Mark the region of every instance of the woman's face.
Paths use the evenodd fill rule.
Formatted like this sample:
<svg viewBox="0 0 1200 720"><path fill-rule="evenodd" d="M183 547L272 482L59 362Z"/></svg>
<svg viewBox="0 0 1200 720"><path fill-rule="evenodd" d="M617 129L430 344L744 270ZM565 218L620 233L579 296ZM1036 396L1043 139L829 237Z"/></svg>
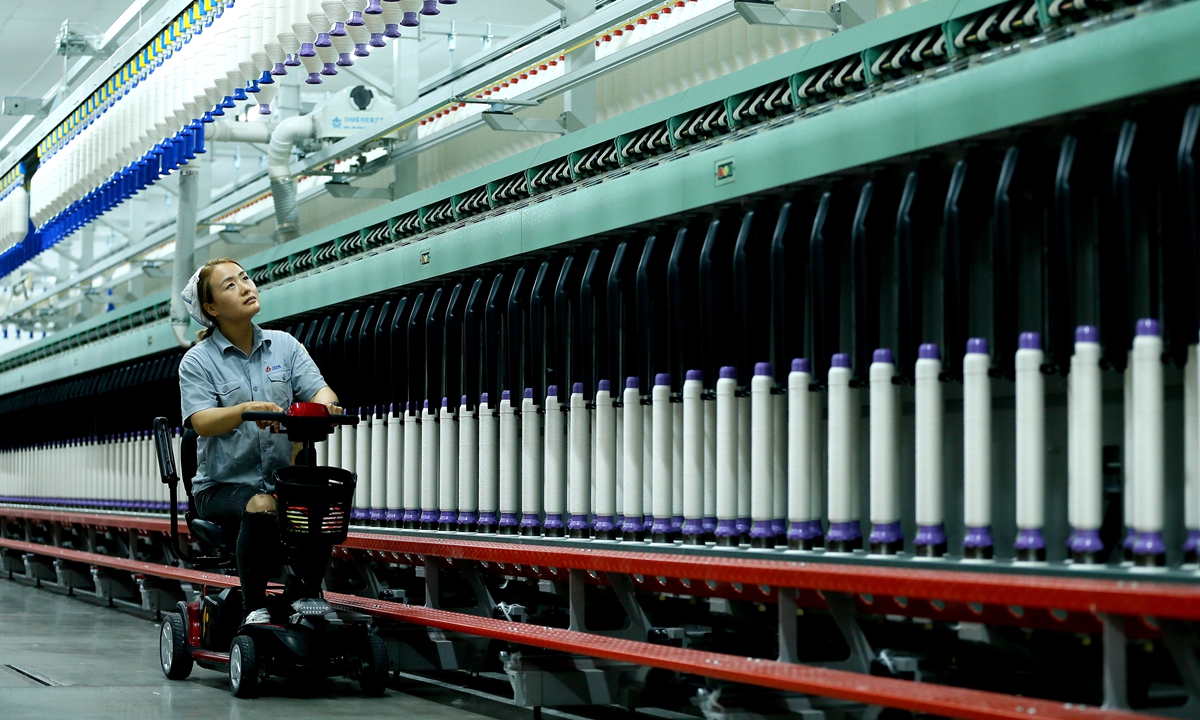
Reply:
<svg viewBox="0 0 1200 720"><path fill-rule="evenodd" d="M222 263L214 267L209 279L212 301L204 304L205 310L214 317L228 321L236 322L251 319L260 309L257 288L247 273L235 263Z"/></svg>

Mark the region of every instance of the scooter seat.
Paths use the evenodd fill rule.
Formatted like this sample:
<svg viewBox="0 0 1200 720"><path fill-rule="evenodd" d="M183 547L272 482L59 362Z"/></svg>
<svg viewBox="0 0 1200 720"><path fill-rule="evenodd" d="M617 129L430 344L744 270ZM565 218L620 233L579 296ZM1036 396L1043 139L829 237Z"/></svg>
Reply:
<svg viewBox="0 0 1200 720"><path fill-rule="evenodd" d="M193 534L196 535L201 542L217 549L225 549L226 545L222 537L222 532L220 527L214 523L203 519L195 518L190 521L189 526Z"/></svg>

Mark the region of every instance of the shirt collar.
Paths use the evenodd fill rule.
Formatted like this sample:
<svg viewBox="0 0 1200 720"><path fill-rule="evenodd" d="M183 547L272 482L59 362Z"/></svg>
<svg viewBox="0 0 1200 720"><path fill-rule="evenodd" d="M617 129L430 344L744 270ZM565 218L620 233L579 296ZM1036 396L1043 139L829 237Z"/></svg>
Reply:
<svg viewBox="0 0 1200 720"><path fill-rule="evenodd" d="M224 336L219 327L214 327L213 332L211 336L219 352L223 355L231 348L240 351ZM270 338L265 337L260 327L256 323L252 323L253 329L251 355L261 346L265 344L269 347L271 343Z"/></svg>

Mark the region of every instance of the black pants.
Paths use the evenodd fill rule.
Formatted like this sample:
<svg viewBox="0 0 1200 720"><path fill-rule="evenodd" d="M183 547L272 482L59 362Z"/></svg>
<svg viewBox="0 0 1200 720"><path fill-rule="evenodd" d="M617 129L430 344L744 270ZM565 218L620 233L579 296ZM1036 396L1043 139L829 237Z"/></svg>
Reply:
<svg viewBox="0 0 1200 720"><path fill-rule="evenodd" d="M244 608L247 613L266 606L266 586L268 580L278 576L284 563L290 565L292 572L288 574L285 595L289 600L317 596L327 566L331 548L325 545L296 548L297 552L286 553L280 541L278 524L275 513L251 513L246 511L247 504L260 490L247 484L219 483L194 495L197 516L221 526L223 538L227 545L236 543L236 555L243 596Z"/></svg>

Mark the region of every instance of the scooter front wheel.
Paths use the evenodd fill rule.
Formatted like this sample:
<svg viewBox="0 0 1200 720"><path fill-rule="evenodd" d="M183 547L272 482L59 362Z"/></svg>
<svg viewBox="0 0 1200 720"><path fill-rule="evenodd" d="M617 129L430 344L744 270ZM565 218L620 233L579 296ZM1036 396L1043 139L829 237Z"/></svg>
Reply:
<svg viewBox="0 0 1200 720"><path fill-rule="evenodd" d="M230 689L234 696L240 698L251 698L257 695L260 677L260 671L254 639L245 635L238 635L233 640L230 651L229 676Z"/></svg>

